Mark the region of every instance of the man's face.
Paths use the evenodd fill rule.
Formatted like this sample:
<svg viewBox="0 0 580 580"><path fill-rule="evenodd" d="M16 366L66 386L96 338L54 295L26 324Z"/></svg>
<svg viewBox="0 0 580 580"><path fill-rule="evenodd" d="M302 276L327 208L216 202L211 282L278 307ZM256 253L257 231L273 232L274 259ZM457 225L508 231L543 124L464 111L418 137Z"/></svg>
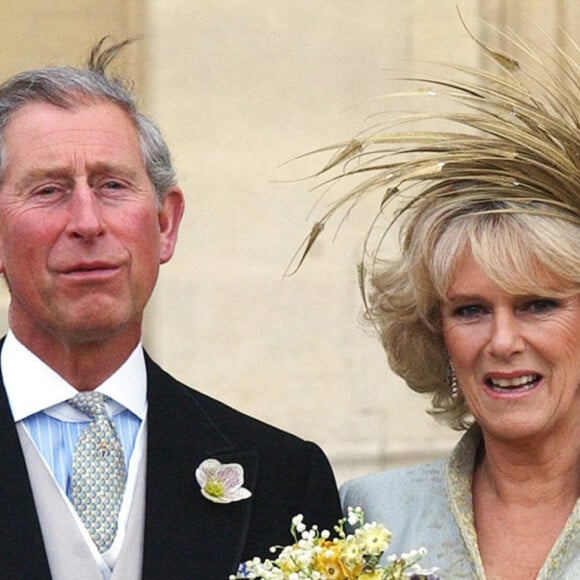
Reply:
<svg viewBox="0 0 580 580"><path fill-rule="evenodd" d="M43 341L55 339L67 343L102 341L122 333L135 342L139 338L143 311L156 282L159 266L172 257L183 207L183 198L179 189L170 190L159 208L143 160L136 131L127 114L114 104L101 102L66 110L44 103L29 104L15 113L5 129L6 171L0 186L0 269L5 275L11 293L10 324L16 335L28 345L43 346Z"/></svg>

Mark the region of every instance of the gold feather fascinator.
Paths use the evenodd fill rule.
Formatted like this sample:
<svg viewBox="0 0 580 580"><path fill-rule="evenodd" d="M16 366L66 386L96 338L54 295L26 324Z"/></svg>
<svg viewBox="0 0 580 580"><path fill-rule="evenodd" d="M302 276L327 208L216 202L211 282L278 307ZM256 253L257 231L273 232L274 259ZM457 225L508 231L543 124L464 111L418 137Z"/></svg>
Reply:
<svg viewBox="0 0 580 580"><path fill-rule="evenodd" d="M377 216L370 226L369 233L393 202L397 202L386 229L422 200L437 199L443 204L460 196L465 209L476 206L487 212L506 211L493 206L493 202L515 202L510 210L553 215L580 225L580 58L580 48L569 38L572 51L566 51L552 43L547 47L525 43L517 38L508 38L518 58L492 49L471 37L500 69L495 72L458 65L442 65L449 75L402 79L419 85L412 95L445 103L445 112L428 113L414 112L392 118L352 140L320 149L313 153L332 153L331 159L316 176L322 181L316 186L327 188L331 191L344 190L344 183L356 183L345 192L336 194L303 243L288 271L292 273L298 269L328 222L338 214L344 220L363 198L377 196ZM446 124L444 129L427 127L419 130L415 127L442 122ZM368 250L368 234L365 240L365 255Z"/></svg>

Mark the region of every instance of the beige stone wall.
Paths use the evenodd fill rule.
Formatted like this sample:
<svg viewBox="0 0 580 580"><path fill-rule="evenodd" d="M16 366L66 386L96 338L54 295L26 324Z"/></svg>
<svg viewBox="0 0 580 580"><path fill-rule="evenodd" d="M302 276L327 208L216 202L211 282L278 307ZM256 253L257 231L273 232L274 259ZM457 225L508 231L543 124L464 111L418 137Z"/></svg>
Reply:
<svg viewBox="0 0 580 580"><path fill-rule="evenodd" d="M13 2L2 25L4 51L0 51L0 72L5 75L26 66L50 62L79 62L88 44L106 32L119 37L143 33L143 39L128 57L127 68L135 68L143 103L162 128L171 147L188 206L175 261L165 266L147 319L146 343L157 359L185 382L260 418L319 442L329 454L340 481L359 473L445 454L457 436L425 416L425 401L411 394L389 371L377 339L359 322L360 306L356 277L362 237L374 208L363 204L345 223L334 241L332 227L296 276L283 278L284 270L315 219L308 215L322 190L311 191L312 182L299 180L327 159L322 156L285 165L288 160L320 146L350 138L367 123L367 117L386 105L375 98L397 89L391 69L414 70L408 59L460 60L464 64L478 64L480 56L457 18L456 0L86 0L48 2ZM481 20L527 34L537 34L534 21L559 40L558 24L563 24L578 42L579 10L577 0L464 0L458 4L472 32L498 44L502 38ZM321 199L316 212L326 207Z"/></svg>
<svg viewBox="0 0 580 580"><path fill-rule="evenodd" d="M48 2L40 0L2 0L2 17L0 21L1 40L0 61L0 72L4 78L23 69L50 64L80 64L86 59L87 49L94 42L107 35L119 38L143 34L143 13L146 5L139 0L52 0ZM135 47L127 53L127 70L136 71L138 81L142 76L142 60L139 47Z"/></svg>

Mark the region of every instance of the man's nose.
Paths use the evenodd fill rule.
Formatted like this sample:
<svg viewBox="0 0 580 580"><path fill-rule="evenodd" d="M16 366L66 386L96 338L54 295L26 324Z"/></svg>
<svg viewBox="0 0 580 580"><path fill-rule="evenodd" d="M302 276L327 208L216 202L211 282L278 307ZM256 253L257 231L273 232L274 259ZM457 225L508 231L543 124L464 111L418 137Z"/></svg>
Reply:
<svg viewBox="0 0 580 580"><path fill-rule="evenodd" d="M524 341L521 331L521 324L514 312L501 311L495 313L493 319L489 344L490 350L493 355L499 358L505 359L523 350L524 346Z"/></svg>
<svg viewBox="0 0 580 580"><path fill-rule="evenodd" d="M104 228L104 224L101 204L97 196L91 187L85 183L81 185L76 185L69 200L69 218L67 226L67 232L72 236L87 239L92 239L102 234Z"/></svg>

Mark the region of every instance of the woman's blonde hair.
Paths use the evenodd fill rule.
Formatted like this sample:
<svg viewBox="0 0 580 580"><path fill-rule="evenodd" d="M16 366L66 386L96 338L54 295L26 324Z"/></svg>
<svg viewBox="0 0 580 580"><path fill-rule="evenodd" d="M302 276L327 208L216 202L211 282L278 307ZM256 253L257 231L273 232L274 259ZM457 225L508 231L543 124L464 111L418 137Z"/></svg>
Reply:
<svg viewBox="0 0 580 580"><path fill-rule="evenodd" d="M378 330L391 367L415 392L431 394L432 400L432 413L440 416L456 429L465 428L470 422L469 412L462 397L452 398L447 381L448 365L439 317L439 309L454 279L458 261L465 251L470 251L475 260L489 278L508 293L516 295L561 296L580 292L580 229L565 216L557 217L546 207L546 214L528 213L525 204L499 201L487 204L476 203L469 207L461 197L457 197L443 205L440 200L422 200L410 212L401 229L401 254L397 259L375 262L367 294L367 314Z"/></svg>
<svg viewBox="0 0 580 580"><path fill-rule="evenodd" d="M536 47L524 46L524 53L533 64L528 69L511 55L501 54L480 45L504 69L498 74L465 67L448 67L464 80L418 79L424 87L418 93L451 101L458 112L414 114L336 147L335 155L320 174L329 175L327 183L357 182L355 186L332 204L329 210L315 225L307 240L300 264L331 216L343 209L347 214L365 195L378 194L380 198L379 214L370 230L375 234L379 217L394 199L400 204L392 222L400 223L400 256L392 260L381 259L381 241L374 249L365 244L366 258L361 268L363 293L368 317L378 330L393 370L404 378L413 391L432 394L432 412L448 420L454 428L465 428L470 420L463 398L451 398L446 382L447 361L439 320L439 307L454 276L458 259L467 248L490 279L510 293L534 294L577 293L580 287L580 65L560 49L554 59ZM451 121L450 130L395 131L404 122ZM559 286L547 288L547 276ZM385 246L385 233L380 238Z"/></svg>

